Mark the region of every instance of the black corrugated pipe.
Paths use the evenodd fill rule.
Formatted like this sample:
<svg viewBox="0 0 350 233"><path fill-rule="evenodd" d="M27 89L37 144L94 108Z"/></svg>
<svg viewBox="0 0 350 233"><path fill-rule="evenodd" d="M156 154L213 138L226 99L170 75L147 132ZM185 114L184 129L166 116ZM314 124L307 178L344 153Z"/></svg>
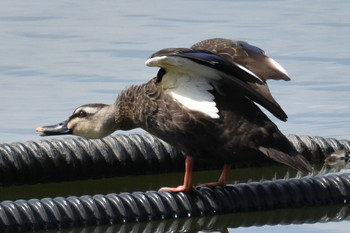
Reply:
<svg viewBox="0 0 350 233"><path fill-rule="evenodd" d="M200 216L248 211L265 210L279 208L289 208L340 203L346 203L350 201L350 173L345 173L314 177L307 177L296 179L256 182L225 187L207 188L201 188L189 194L183 193L158 192L154 191L101 195L61 198L45 198L40 200L34 199L27 201L22 200L12 201L5 201L0 203L0 232L29 231L43 229L53 229L69 227L131 222Z"/></svg>
<svg viewBox="0 0 350 233"><path fill-rule="evenodd" d="M55 139L48 141L44 140L35 142L29 141L24 143L0 144L0 185L6 185L43 182L106 177L158 173L183 170L184 164L184 156L180 151L164 142L148 134L141 135L135 134L133 135L118 135L110 136L100 140L90 140L78 137L61 139ZM292 142L299 152L303 154L310 162L315 163L323 162L326 156L335 151L342 150L350 151L350 141L346 140L326 139L319 137L289 135L288 138ZM276 164L267 157L260 156L258 157L249 157L245 160L235 164L236 167L259 166L272 164ZM196 170L214 169L219 168L213 165L202 163L196 163Z"/></svg>

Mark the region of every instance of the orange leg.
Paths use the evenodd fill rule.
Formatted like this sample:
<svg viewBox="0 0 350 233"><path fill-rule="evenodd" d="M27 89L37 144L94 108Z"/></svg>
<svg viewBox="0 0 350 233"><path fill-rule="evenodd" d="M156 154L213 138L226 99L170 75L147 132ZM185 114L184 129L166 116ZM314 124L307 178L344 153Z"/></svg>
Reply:
<svg viewBox="0 0 350 233"><path fill-rule="evenodd" d="M185 172L183 185L177 187L171 188L173 187L164 187L159 190L160 191L180 192L188 192L194 189L194 188L192 185L192 174L193 162L193 158L189 156L186 156L185 165Z"/></svg>
<svg viewBox="0 0 350 233"><path fill-rule="evenodd" d="M220 186L224 186L226 185L228 181L231 168L231 165L226 165L228 164L224 165L222 172L217 182L209 183L202 184L196 187L211 187Z"/></svg>

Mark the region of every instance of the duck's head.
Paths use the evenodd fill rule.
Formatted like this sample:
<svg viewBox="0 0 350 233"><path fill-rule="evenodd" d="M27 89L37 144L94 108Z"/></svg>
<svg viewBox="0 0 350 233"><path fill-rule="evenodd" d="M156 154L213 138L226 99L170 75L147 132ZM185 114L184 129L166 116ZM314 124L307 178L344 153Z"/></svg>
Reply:
<svg viewBox="0 0 350 233"><path fill-rule="evenodd" d="M36 128L36 131L41 133L41 136L62 135L71 134L84 137L93 139L102 138L114 132L117 128L115 121L114 113L115 113L113 105L99 104L87 104L79 107L75 109L72 115L66 120L56 125L42 126Z"/></svg>

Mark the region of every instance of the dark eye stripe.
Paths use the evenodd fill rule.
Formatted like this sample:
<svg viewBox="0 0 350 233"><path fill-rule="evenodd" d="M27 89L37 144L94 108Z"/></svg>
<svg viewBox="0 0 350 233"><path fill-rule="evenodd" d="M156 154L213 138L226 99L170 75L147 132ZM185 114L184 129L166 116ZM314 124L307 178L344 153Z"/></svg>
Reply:
<svg viewBox="0 0 350 233"><path fill-rule="evenodd" d="M84 111L82 110L78 112L78 117L86 117L87 115L88 114Z"/></svg>
<svg viewBox="0 0 350 233"><path fill-rule="evenodd" d="M75 113L69 117L68 121L72 120L72 119L81 117L80 114L80 112L76 112L78 113ZM87 118L91 116L92 115L94 114L88 113L85 112L85 114L84 118Z"/></svg>

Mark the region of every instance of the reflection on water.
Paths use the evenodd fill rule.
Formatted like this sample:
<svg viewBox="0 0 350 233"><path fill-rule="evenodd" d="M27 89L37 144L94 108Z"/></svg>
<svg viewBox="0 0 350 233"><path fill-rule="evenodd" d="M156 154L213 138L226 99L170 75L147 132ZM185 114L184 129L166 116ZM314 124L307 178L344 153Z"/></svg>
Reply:
<svg viewBox="0 0 350 233"><path fill-rule="evenodd" d="M302 232L322 232L322 228L325 229L325 225L336 225L335 222L350 219L350 207L343 205L332 205L308 208L310 207L295 209L284 209L255 212L249 212L221 215L200 217L184 218L172 220L150 221L135 223L118 224L110 225L87 227L74 229L75 233L82 232L86 233L93 232L113 232L124 233L131 232L135 233L148 232L193 232L206 231L224 232L228 229L233 232L253 232L257 231L262 232L279 232L289 225L293 225L297 230L299 227ZM57 232L65 233L72 232L72 229L64 229ZM349 229L342 229L342 225L339 232L345 232ZM270 228L277 225L282 225L284 227ZM255 229L256 226L260 228Z"/></svg>
<svg viewBox="0 0 350 233"><path fill-rule="evenodd" d="M73 111L76 106L91 102L112 103L121 89L133 84L147 81L156 74L156 70L144 66L144 62L149 55L162 48L188 46L200 40L215 37L223 37L246 40L261 47L286 68L293 80L292 82L270 82L272 93L289 115L288 123L276 122L283 132L304 135L314 135L349 139L349 120L350 110L349 95L350 84L348 73L350 62L348 36L350 29L350 2L346 0L337 0L330 2L317 0L311 4L304 0L288 1L209 1L171 1L155 0L144 2L122 0L118 1L61 1L49 2L42 0L29 2L15 0L2 3L0 10L1 41L0 46L0 143L41 139L34 131L37 126L60 122ZM57 195L73 195L79 192L72 188L77 183L69 184L64 183L1 188L3 198L15 199L24 195L18 194L27 188L28 197L56 196L51 190L58 191ZM258 213L236 214L229 217L213 217L213 221L206 218L179 220L173 224L183 224L181 229L204 230L209 228L195 228L199 223L204 222L208 225L217 221L227 221L222 226L235 227L240 224L229 221L241 218L246 221L267 218L267 212ZM129 185L134 178L126 178L123 182L117 179L96 190L81 188L81 192L117 192L121 190L115 183L121 182L126 190L133 191L137 189L155 189L159 186L144 187ZM348 229L350 224L347 220L337 224L323 224L321 228L316 224L299 227L287 228L293 231L305 232L324 229L335 232L343 232L338 226ZM132 229L136 231L142 227L155 227L141 224L133 225L98 227L99 231L107 230ZM257 232L263 230L267 232L286 230L285 226L269 228L265 226L261 228L250 227L248 231ZM182 175L167 175L167 183L180 184ZM330 207L330 215L322 214L316 221L325 221L334 213ZM210 178L204 176L203 180L211 179L217 175L207 172ZM246 227L230 230L231 232L245 231ZM261 224L284 224L285 219L278 223L261 222ZM348 209L344 206L338 212L348 213ZM159 224L165 229L170 223ZM79 187L89 187L89 180L87 184ZM280 215L276 214L274 218L278 220ZM58 190L67 190L62 194ZM85 231L92 231L89 227Z"/></svg>
<svg viewBox="0 0 350 233"><path fill-rule="evenodd" d="M137 176L117 177L112 178L94 179L62 182L56 183L48 183L25 185L21 185L4 187L0 187L0 201L6 200L10 200L38 198L62 196L67 197L72 195L77 196L86 195L93 195L99 193L105 194L110 193L133 192L138 191L157 190L161 187L168 186L176 186L182 182L184 172L180 172L178 173L158 174ZM276 167L265 167L253 168L235 169L230 178L229 183L233 184L245 182L280 179L287 177L295 177L298 173L294 170L290 170L285 166L278 166ZM200 171L194 172L193 179L194 184L200 184L205 182L214 181L218 178L221 172L219 169L214 171Z"/></svg>

